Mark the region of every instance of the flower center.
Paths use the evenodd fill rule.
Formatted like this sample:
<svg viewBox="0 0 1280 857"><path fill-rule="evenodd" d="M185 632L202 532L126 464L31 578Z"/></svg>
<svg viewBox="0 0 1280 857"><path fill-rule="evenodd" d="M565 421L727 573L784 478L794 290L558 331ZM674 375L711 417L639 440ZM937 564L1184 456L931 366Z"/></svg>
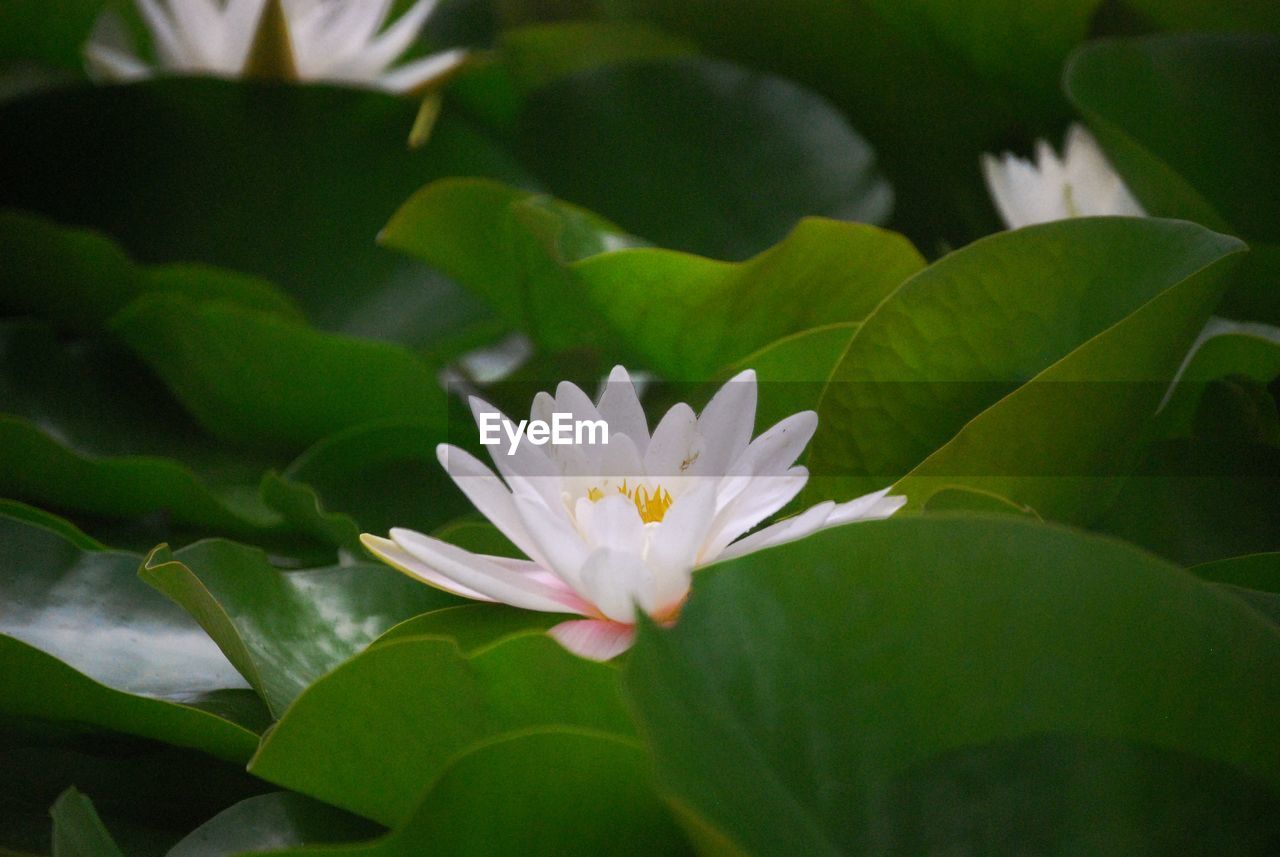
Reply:
<svg viewBox="0 0 1280 857"><path fill-rule="evenodd" d="M633 501L644 524L661 522L673 501L670 493L658 485L651 491L646 487L638 485L633 488L628 487L626 480L617 488L618 492ZM587 494L587 498L593 502L599 502L606 494L600 487L592 487Z"/></svg>

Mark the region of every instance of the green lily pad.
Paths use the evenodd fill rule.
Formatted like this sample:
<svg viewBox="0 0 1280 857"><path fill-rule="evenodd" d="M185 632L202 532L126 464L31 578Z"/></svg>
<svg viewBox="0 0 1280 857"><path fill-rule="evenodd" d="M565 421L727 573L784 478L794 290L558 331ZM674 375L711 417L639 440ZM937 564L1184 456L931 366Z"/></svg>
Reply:
<svg viewBox="0 0 1280 857"><path fill-rule="evenodd" d="M814 495L850 498L912 473L898 488L918 508L939 487L962 485L994 493L1053 518L1088 520L1107 506L1099 500L1137 463L1145 430L1179 362L1222 293L1226 259L1244 249L1240 242L1187 223L1115 218L1062 221L994 235L939 260L895 291L860 327L828 385L819 409L820 423L809 460Z"/></svg>
<svg viewBox="0 0 1280 857"><path fill-rule="evenodd" d="M255 853L294 846L319 845L331 848L338 844L370 838L379 832L379 827L365 820L297 794L286 792L275 792L248 798L224 810L197 828L167 852L167 857L230 857L248 852Z"/></svg>
<svg viewBox="0 0 1280 857"><path fill-rule="evenodd" d="M208 540L172 553L162 545L147 558L140 572L142 579L177 603L195 618L236 668L264 700L275 717L279 717L306 687L341 663L359 652L389 627L416 615L456 603L457 599L381 564L366 563L305 570L282 570L271 565L263 551L223 540Z"/></svg>
<svg viewBox="0 0 1280 857"><path fill-rule="evenodd" d="M444 431L446 396L428 365L402 346L323 332L277 316L222 302L196 302L173 295L148 294L136 300L113 319L111 329L150 365L200 423L217 436L254 447L283 448L304 446L336 432L364 422L383 419L424 420Z"/></svg>
<svg viewBox="0 0 1280 857"><path fill-rule="evenodd" d="M354 845L301 848L269 852L277 857L301 857L327 855L354 857L411 857L428 852L455 855L521 854L547 857L650 854L678 855L692 853L664 805L652 789L646 756L639 746L616 737L562 729L538 729L525 734L510 736L473 748L452 761L422 797L413 814L380 840Z"/></svg>
<svg viewBox="0 0 1280 857"><path fill-rule="evenodd" d="M314 683L301 695L268 736L249 766L254 775L394 827L411 819L422 791L444 771L450 759L465 749L506 734L538 726L575 726L615 735L631 735L634 730L622 704L616 668L572 656L545 634L526 634L464 656L452 641L417 637L376 645Z"/></svg>
<svg viewBox="0 0 1280 857"><path fill-rule="evenodd" d="M95 231L62 228L42 218L13 211L0 211L0 307L12 313L37 315L73 332L96 332L104 329L109 318L137 297L148 292L173 293L201 299L222 300L292 318L302 317L293 302L269 283L256 277L197 265L140 266L133 262L119 246Z"/></svg>
<svg viewBox="0 0 1280 857"><path fill-rule="evenodd" d="M84 550L58 533L24 521L0 516L0 593L7 608L0 616L0 657L5 675L12 677L0 702L0 711L11 717L39 721L75 731L111 730L201 750L222 759L243 762L254 750L265 713L227 660L196 623L137 578L140 556L116 551Z"/></svg>
<svg viewBox="0 0 1280 857"><path fill-rule="evenodd" d="M44 326L22 321L0 323L0 386L5 414L0 417L0 491L9 496L63 511L119 520L161 514L177 524L249 536L277 531L282 520L259 500L253 487L270 461L228 450L202 433L128 353L103 342L60 343Z"/></svg>
<svg viewBox="0 0 1280 857"><path fill-rule="evenodd" d="M1110 741L1150 748L1181 773L1180 787L1194 798L1197 770L1208 770L1274 806L1280 791L1280 739L1271 725L1280 697L1280 637L1274 625L1243 603L1163 561L1118 542L1006 516L998 518L907 517L843 527L697 574L692 596L674 629L645 626L624 670L626 691L656 758L660 789L746 853L918 853L930 825L957 811L966 823L932 846L981 853L1025 853L1029 840L1020 838L998 794L1011 783L1057 809L1041 817L1050 853L1132 853L1125 842L1150 842L1171 819L1167 808L1140 804L1161 769L1132 769L1123 777L1063 781L1063 765L1098 770L1089 759ZM1008 743L1056 737L1105 742L1045 763L1042 744L1029 754L1010 753ZM1192 817L1172 815L1186 840L1211 842L1223 822L1211 813ZM1086 847L1103 817L1126 835L1099 849ZM1122 773L1129 750L1102 754L1103 768ZM927 800L948 782L954 791L938 805ZM999 843L985 848L971 844L985 831ZM969 753L973 763L947 763L956 753ZM974 806L984 793L997 798L989 808ZM879 851L887 841L918 845Z"/></svg>
<svg viewBox="0 0 1280 857"><path fill-rule="evenodd" d="M903 237L871 226L812 218L802 221L780 244L743 263L728 263L663 249L625 247L626 239L608 225L569 206L485 182L458 180L430 185L408 202L386 228L382 241L437 265L493 303L515 308L513 320L552 348L564 343L605 341L670 377L700 380L780 338L826 324L862 321L887 294L924 265L918 253ZM524 233L525 243L541 247L538 255L477 252L514 233Z"/></svg>
<svg viewBox="0 0 1280 857"><path fill-rule="evenodd" d="M794 83L727 63L696 56L599 67L558 80L530 94L514 134L521 157L556 195L603 214L631 232L662 246L725 259L745 259L782 240L798 220L810 214L880 224L889 218L893 193L876 170L874 152L830 103Z"/></svg>

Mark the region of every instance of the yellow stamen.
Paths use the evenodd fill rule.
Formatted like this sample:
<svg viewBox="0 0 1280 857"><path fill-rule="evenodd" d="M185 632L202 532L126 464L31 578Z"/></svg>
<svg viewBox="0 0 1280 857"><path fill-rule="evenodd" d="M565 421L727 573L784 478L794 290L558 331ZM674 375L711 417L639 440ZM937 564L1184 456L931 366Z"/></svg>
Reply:
<svg viewBox="0 0 1280 857"><path fill-rule="evenodd" d="M625 480L618 488L618 492L633 501L644 523L656 523L662 521L673 500L669 492L658 486L652 491L640 485L631 490ZM586 495L591 502L598 502L606 495L599 487L592 487Z"/></svg>

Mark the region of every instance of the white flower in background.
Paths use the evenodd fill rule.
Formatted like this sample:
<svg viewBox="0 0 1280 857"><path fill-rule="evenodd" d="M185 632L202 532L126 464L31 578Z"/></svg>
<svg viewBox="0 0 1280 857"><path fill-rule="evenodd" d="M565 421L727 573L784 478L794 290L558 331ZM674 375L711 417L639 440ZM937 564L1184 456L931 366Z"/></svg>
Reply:
<svg viewBox="0 0 1280 857"><path fill-rule="evenodd" d="M420 0L388 25L393 0L135 0L154 44L158 67L153 68L132 51L121 22L107 12L84 49L89 70L103 79L125 81L145 78L157 72L208 74L228 77L269 76L301 80L323 80L377 88L399 93L416 91L452 72L467 58L464 50L450 50L391 67L415 41L438 0Z"/></svg>
<svg viewBox="0 0 1280 857"><path fill-rule="evenodd" d="M1035 164L1006 152L1000 159L988 154L982 157L982 167L987 184L1000 215L1010 229L1046 222L1084 216L1117 215L1143 217L1146 213L1114 169L1091 134L1081 125L1073 124L1068 132L1061 159L1046 140L1037 141Z"/></svg>
<svg viewBox="0 0 1280 857"><path fill-rule="evenodd" d="M616 367L597 405L573 383L561 383L554 396L541 392L533 402L530 421L553 422L555 414L570 415L574 421L606 421L608 442L534 446L530 444L492 446L491 455L501 478L466 451L446 444L438 448L439 460L468 497L529 559L478 555L412 530L392 529L389 540L366 534L361 540L372 553L415 578L460 596L533 610L580 615L553 627L550 633L568 649L585 657L605 660L630 647L638 610L664 624L675 620L689 592L693 570L809 535L821 529L854 521L889 517L906 502L884 490L843 504L825 502L748 535L755 527L789 503L807 482L808 470L794 464L817 428L817 415L809 410L786 418L753 440L757 390L754 372L743 372L723 386L699 415L683 402L671 408L651 433L628 372ZM482 426L499 418L496 409L473 397L472 411ZM516 427L502 416L505 431Z"/></svg>

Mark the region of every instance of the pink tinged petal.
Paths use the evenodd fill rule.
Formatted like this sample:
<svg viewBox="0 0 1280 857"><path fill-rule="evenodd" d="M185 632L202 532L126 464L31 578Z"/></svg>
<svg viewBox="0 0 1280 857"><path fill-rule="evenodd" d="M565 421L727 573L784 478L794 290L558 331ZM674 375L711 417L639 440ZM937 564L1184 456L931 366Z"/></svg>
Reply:
<svg viewBox="0 0 1280 857"><path fill-rule="evenodd" d="M634 642L635 626L604 620L570 620L550 628L548 633L569 651L581 657L598 661L607 661L627 650Z"/></svg>
<svg viewBox="0 0 1280 857"><path fill-rule="evenodd" d="M549 586L524 574L442 541L410 530L395 528L390 531L391 540L441 577L493 600L524 609L546 612L578 612L576 603L565 596L563 591Z"/></svg>
<svg viewBox="0 0 1280 857"><path fill-rule="evenodd" d="M437 81L447 77L463 65L470 58L470 53L464 49L451 49L412 61L381 76L377 81L384 90L395 93L413 93L425 88Z"/></svg>
<svg viewBox="0 0 1280 857"><path fill-rule="evenodd" d="M362 545L375 556L405 574L444 591L469 599L490 602L496 600L450 580L418 560L393 541L368 534L362 534L360 538Z"/></svg>
<svg viewBox="0 0 1280 857"><path fill-rule="evenodd" d="M540 563L545 563L545 557L538 552L536 546L515 506L512 494L505 484L481 462L464 449L441 443L437 448L437 457L445 471L476 508L526 555Z"/></svg>
<svg viewBox="0 0 1280 857"><path fill-rule="evenodd" d="M579 591L605 618L628 624L634 623L637 605L648 612L656 608L654 574L637 555L604 548L593 551L581 569L582 584Z"/></svg>
<svg viewBox="0 0 1280 857"><path fill-rule="evenodd" d="M803 467L794 467L784 475L756 477L728 504L718 511L709 536L699 560L699 565L714 561L731 542L783 508L797 496L807 482L809 472Z"/></svg>
<svg viewBox="0 0 1280 857"><path fill-rule="evenodd" d="M754 432L757 391L756 377L753 370L747 370L733 377L719 389L699 416L696 431L702 436L704 447L698 459L689 469L690 475L704 475L719 476L727 474L729 464L738 458L747 447Z"/></svg>
<svg viewBox="0 0 1280 857"><path fill-rule="evenodd" d="M696 432L697 416L686 403L678 403L668 410L656 427L644 455L644 472L653 477L667 477L683 475L696 461L701 452L701 436Z"/></svg>
<svg viewBox="0 0 1280 857"><path fill-rule="evenodd" d="M638 397L633 383L625 368L621 366L615 366L609 376L599 402L598 410L600 414L609 424L611 432L620 432L629 437L635 444L637 450L643 457L650 441L647 419Z"/></svg>

